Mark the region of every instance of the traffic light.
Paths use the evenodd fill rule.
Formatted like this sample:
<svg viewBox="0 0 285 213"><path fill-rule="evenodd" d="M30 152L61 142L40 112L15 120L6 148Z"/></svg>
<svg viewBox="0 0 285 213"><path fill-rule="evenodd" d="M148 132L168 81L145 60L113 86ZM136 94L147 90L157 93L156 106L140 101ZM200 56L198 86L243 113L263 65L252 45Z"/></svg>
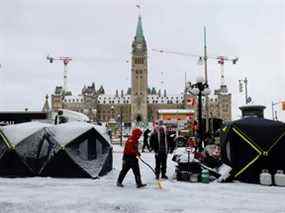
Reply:
<svg viewBox="0 0 285 213"><path fill-rule="evenodd" d="M47 60L51 63L53 63L54 58L53 58L49 56L47 56Z"/></svg>
<svg viewBox="0 0 285 213"><path fill-rule="evenodd" d="M246 104L248 104L252 102L252 98L251 97L247 97L246 102Z"/></svg>
<svg viewBox="0 0 285 213"><path fill-rule="evenodd" d="M242 80L239 80L239 92L242 93L243 91L243 85Z"/></svg>
<svg viewBox="0 0 285 213"><path fill-rule="evenodd" d="M236 64L238 60L237 56L236 58L235 58L232 60L233 64Z"/></svg>

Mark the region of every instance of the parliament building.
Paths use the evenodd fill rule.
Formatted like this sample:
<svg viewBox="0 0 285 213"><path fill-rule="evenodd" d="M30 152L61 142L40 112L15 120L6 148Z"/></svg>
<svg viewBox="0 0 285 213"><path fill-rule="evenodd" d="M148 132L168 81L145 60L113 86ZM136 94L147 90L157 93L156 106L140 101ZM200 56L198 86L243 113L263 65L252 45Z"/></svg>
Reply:
<svg viewBox="0 0 285 213"><path fill-rule="evenodd" d="M86 114L92 121L108 122L113 121L121 121L126 124L130 124L134 122L141 122L145 123L155 121L158 117L158 109L193 109L195 112L197 107L196 101L192 102L196 104L189 104L189 100L193 100L194 97L187 95L185 91L181 91L181 93L172 95L167 93L167 89L162 91L148 85L148 59L147 55L148 51L147 44L143 31L141 15L139 16L137 24L135 37L132 43L131 76L131 83L130 87L123 90L116 90L116 94L108 94L107 90L102 86L96 88L95 83L83 87L79 95L74 95L69 91L64 91L62 86L55 87L55 92L51 96L51 111L57 111L60 109L68 109ZM223 84L220 89L215 91L215 94L209 98L209 112L211 117L220 118L226 121L231 121L231 94L227 92ZM44 111L48 111L48 95L43 109Z"/></svg>

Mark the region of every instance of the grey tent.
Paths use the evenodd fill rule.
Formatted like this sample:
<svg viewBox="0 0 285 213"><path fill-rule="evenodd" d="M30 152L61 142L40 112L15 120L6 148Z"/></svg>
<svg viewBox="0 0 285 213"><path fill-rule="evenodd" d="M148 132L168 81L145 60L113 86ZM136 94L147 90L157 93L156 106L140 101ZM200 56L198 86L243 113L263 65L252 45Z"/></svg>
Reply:
<svg viewBox="0 0 285 213"><path fill-rule="evenodd" d="M1 127L0 132L0 176L32 176L36 175L36 174L23 158L31 153L31 149L34 145L35 140L30 142L32 143L28 143L29 150L23 150L26 148L27 144L25 139L28 138L35 133L44 129L47 124L35 123L27 123L23 124L19 124L3 127ZM29 160L29 156L25 159Z"/></svg>
<svg viewBox="0 0 285 213"><path fill-rule="evenodd" d="M57 125L53 125L33 122L1 127L0 132L0 176L41 176L64 177L88 177L95 178L104 175L112 169L112 148L108 138L103 127L97 126L82 122L73 122Z"/></svg>

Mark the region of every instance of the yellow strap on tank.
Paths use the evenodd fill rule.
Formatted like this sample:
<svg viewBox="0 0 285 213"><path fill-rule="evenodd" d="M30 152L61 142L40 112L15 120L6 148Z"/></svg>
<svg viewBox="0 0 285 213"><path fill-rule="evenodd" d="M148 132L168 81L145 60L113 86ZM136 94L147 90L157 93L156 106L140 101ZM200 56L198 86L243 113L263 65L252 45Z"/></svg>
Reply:
<svg viewBox="0 0 285 213"><path fill-rule="evenodd" d="M262 155L260 154L258 155L251 161L238 172L234 175L235 178L245 171L248 167L250 167L257 159L258 161L258 158Z"/></svg>
<svg viewBox="0 0 285 213"><path fill-rule="evenodd" d="M278 143L285 135L285 132L283 132L275 141L270 147L267 151L268 152L270 152L272 148L274 148Z"/></svg>
<svg viewBox="0 0 285 213"><path fill-rule="evenodd" d="M233 131L237 134L247 143L255 150L256 150L259 155L263 153L262 152L263 150L258 149L258 147L252 142L248 139L235 128L233 128Z"/></svg>
<svg viewBox="0 0 285 213"><path fill-rule="evenodd" d="M240 175L242 173L249 167L257 160L258 160L260 156L268 156L268 152L270 152L272 148L276 146L281 139L285 136L285 132L282 133L275 141L270 147L267 151L264 151L259 147L251 141L249 137L246 137L244 133L242 134L240 130L238 130L235 128L233 128L234 132L237 134L246 142L255 150L257 151L258 155L245 166L238 172L233 176L236 177Z"/></svg>
<svg viewBox="0 0 285 213"><path fill-rule="evenodd" d="M240 134L241 134L251 142L257 149L262 151L263 150L259 145L255 143L253 139L244 132L239 128L237 127L233 127L237 129L235 130L238 130Z"/></svg>
<svg viewBox="0 0 285 213"><path fill-rule="evenodd" d="M0 129L0 134L3 139L3 140L9 149L15 149L15 146L8 141L8 140L1 130Z"/></svg>

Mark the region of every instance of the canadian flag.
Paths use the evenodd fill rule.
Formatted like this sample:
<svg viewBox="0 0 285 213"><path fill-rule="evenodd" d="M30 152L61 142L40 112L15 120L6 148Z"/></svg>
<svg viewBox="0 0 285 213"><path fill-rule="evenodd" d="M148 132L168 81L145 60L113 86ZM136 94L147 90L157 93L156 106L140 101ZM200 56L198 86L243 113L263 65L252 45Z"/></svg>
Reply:
<svg viewBox="0 0 285 213"><path fill-rule="evenodd" d="M187 99L187 103L185 103L189 106L195 106L196 105L196 101L195 97L188 97Z"/></svg>

